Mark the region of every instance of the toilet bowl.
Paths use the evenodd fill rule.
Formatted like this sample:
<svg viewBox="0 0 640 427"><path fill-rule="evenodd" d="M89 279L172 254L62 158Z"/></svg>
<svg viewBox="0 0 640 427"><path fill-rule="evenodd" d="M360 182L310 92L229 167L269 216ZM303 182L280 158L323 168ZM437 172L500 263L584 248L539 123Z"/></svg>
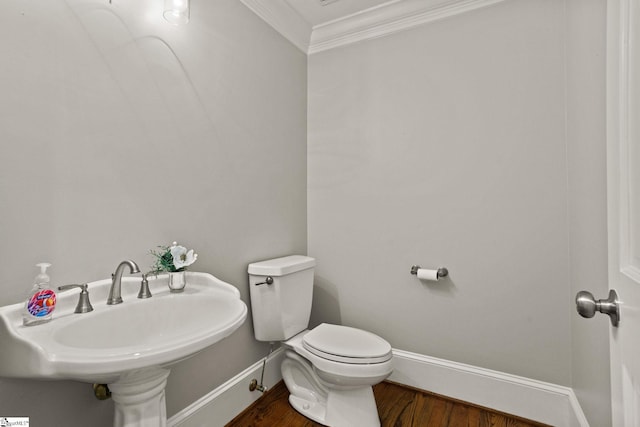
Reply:
<svg viewBox="0 0 640 427"><path fill-rule="evenodd" d="M334 427L379 427L380 423L372 387L389 376L392 371L392 359L391 346L383 339L369 332L353 328L329 324L322 324L311 330L306 330L283 343L286 352L284 361L281 368L284 381L290 393L289 402L299 412L318 423Z"/></svg>
<svg viewBox="0 0 640 427"><path fill-rule="evenodd" d="M290 393L289 401L294 409L311 420L330 427L379 427L380 423L372 387L389 376L393 371L391 345L384 339L370 332L355 328L324 323L308 331L312 299L314 259L306 256L291 256L249 264L251 302L255 337L261 341L281 341L285 350L285 357L281 367L283 379Z"/></svg>
<svg viewBox="0 0 640 427"><path fill-rule="evenodd" d="M312 363L319 377L323 380L338 386L349 387L376 384L390 375L392 369L391 364L391 347L389 343L376 335L369 332L354 328L330 324L321 324L312 330L303 332L285 343L285 346L289 346Z"/></svg>

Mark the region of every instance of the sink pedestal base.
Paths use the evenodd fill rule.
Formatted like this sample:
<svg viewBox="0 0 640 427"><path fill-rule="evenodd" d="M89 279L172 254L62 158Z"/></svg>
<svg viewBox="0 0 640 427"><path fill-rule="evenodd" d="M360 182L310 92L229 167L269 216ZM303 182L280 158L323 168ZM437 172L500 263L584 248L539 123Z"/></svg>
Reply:
<svg viewBox="0 0 640 427"><path fill-rule="evenodd" d="M167 378L170 373L169 369L155 367L125 374L116 382L109 385L115 405L115 414L114 427L166 427L166 413L165 390Z"/></svg>

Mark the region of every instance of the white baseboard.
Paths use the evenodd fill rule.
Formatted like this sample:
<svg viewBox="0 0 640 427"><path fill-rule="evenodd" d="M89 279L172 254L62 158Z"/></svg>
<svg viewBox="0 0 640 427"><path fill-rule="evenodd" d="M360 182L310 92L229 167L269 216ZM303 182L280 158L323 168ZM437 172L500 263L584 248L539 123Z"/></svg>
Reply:
<svg viewBox="0 0 640 427"><path fill-rule="evenodd" d="M250 380L256 378L259 382L262 368L262 360L261 360L193 403L167 420L167 427L200 427L223 426L238 415L256 400L262 396L262 392L249 390ZM280 369L284 356L282 349L276 349L267 359L264 377L264 385L270 388L279 382L282 378Z"/></svg>
<svg viewBox="0 0 640 427"><path fill-rule="evenodd" d="M590 427L572 389L566 387L450 361L394 349L394 371L388 380L418 388L492 409L558 427Z"/></svg>
<svg viewBox="0 0 640 427"><path fill-rule="evenodd" d="M487 369L394 349L394 371L388 379L394 382L428 391L558 427L590 427L572 389L565 387ZM259 380L262 367L261 360L167 420L167 427L200 427L223 426L249 406L263 394L258 391L250 392L248 388L250 380L254 378ZM278 348L267 360L264 379L265 386L271 387L282 379L280 368L285 352Z"/></svg>

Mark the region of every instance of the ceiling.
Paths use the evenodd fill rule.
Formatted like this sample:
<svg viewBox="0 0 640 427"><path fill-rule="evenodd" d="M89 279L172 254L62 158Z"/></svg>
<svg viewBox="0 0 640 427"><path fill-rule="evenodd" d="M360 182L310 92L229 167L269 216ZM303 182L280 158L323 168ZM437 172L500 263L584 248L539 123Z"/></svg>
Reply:
<svg viewBox="0 0 640 427"><path fill-rule="evenodd" d="M303 19L313 27L318 25L357 13L385 3L394 2L389 0L285 0Z"/></svg>

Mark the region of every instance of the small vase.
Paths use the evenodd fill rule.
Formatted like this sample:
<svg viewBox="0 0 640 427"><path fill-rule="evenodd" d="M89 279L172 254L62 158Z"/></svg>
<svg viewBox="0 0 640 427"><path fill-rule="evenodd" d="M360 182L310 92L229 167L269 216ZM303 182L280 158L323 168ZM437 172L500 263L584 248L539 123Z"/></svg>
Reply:
<svg viewBox="0 0 640 427"><path fill-rule="evenodd" d="M176 293L183 292L186 284L185 271L180 271L176 272L169 272L169 280L168 285L171 293Z"/></svg>

